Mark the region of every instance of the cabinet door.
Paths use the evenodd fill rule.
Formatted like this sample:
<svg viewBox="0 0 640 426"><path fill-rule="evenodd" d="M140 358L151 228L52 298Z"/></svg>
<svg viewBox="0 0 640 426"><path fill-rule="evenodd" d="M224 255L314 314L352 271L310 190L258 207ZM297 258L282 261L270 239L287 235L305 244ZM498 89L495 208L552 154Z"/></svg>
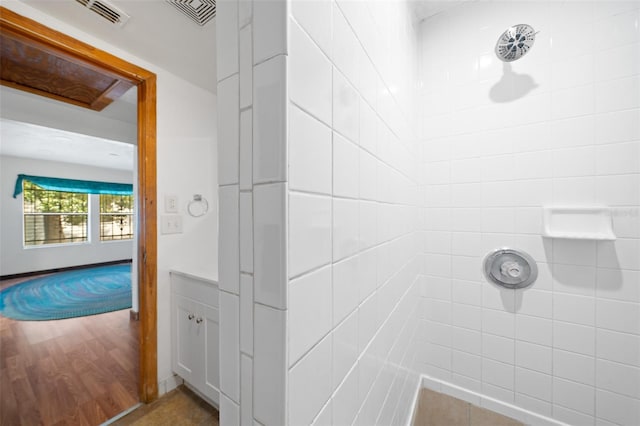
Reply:
<svg viewBox="0 0 640 426"><path fill-rule="evenodd" d="M204 349L204 370L202 377L204 380L202 393L218 405L219 403L219 314L218 309L204 305L201 306L203 316L203 320L201 324L202 328L203 349Z"/></svg>
<svg viewBox="0 0 640 426"><path fill-rule="evenodd" d="M197 338L196 334L199 327L195 320L198 316L201 305L190 299L174 294L172 306L173 316L172 320L173 326L173 363L174 371L186 381L191 382L197 380L202 371L198 366L201 361L202 344Z"/></svg>

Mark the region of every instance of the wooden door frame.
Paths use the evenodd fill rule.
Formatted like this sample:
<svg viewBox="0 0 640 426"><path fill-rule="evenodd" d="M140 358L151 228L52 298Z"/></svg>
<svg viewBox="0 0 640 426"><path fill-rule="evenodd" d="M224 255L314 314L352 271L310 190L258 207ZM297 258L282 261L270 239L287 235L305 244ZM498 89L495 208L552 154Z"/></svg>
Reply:
<svg viewBox="0 0 640 426"><path fill-rule="evenodd" d="M157 368L157 239L156 176L156 75L137 66L18 14L0 5L0 31L9 33L34 46L89 68L112 74L132 83L138 87L137 113L138 141L137 149L138 153L138 244L139 326L139 369L138 390L140 401L147 403L152 401L158 397Z"/></svg>

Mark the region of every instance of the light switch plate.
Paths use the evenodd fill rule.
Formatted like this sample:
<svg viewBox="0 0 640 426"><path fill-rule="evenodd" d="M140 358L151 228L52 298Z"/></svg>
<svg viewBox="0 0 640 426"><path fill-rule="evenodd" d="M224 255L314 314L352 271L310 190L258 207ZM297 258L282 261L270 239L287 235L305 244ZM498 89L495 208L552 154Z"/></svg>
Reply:
<svg viewBox="0 0 640 426"><path fill-rule="evenodd" d="M176 195L165 195L165 202L164 204L166 213L178 213L178 196Z"/></svg>
<svg viewBox="0 0 640 426"><path fill-rule="evenodd" d="M173 234L182 233L182 215L162 215L161 218L161 230L162 234Z"/></svg>

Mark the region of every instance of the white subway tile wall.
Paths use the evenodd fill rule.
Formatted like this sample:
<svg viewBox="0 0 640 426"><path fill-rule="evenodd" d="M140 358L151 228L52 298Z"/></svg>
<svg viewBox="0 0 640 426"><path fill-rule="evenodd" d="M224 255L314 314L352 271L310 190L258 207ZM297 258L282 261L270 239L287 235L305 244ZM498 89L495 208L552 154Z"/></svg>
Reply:
<svg viewBox="0 0 640 426"><path fill-rule="evenodd" d="M400 424L409 419L412 394L418 382L417 372L407 373L413 366L419 284L420 261L418 244L420 161L412 102L416 69L417 35L408 6L399 2L357 2L317 0L292 2L289 26L289 140L288 151L289 204L288 215L289 327L288 424Z"/></svg>
<svg viewBox="0 0 640 426"><path fill-rule="evenodd" d="M419 372L560 421L575 424L640 424L640 115L640 5L636 2L467 2L416 23L412 9L404 2L356 2L340 0L219 0L218 30L220 153L220 288L231 305L221 308L227 345L223 359L222 418L233 424L405 424ZM605 205L612 208L616 242L548 240L542 237L542 206L547 205ZM486 252L504 245L525 249L538 263L540 276L532 288L516 292L497 289L481 276L481 261ZM540 32L531 53L511 65L500 62L492 52L497 37L508 25L527 22ZM482 400L496 411L505 407Z"/></svg>
<svg viewBox="0 0 640 426"><path fill-rule="evenodd" d="M286 386L287 288L286 238L287 190L286 185L287 97L286 62L287 44L287 1L219 0L217 14L218 93L220 213L219 265L224 265L219 273L221 325L221 417L221 425L285 424L286 416Z"/></svg>
<svg viewBox="0 0 640 426"><path fill-rule="evenodd" d="M418 375L413 368L421 264L418 231L420 220L420 154L412 101L417 68L417 31L409 5L398 3L356 3L328 0L299 1L273 0L220 0L218 14L219 83L220 115L220 227L221 299L230 305L221 307L224 344L221 418L230 424L339 424L404 423L408 419Z"/></svg>
<svg viewBox="0 0 640 426"><path fill-rule="evenodd" d="M421 372L569 424L638 424L640 420L640 161L640 4L636 2L469 2L420 22L419 122L422 130L423 264L420 354L415 363ZM604 205L612 208L616 242L549 240L542 237L542 205ZM541 275L530 290L499 291L480 276L482 258L489 250L511 245L529 252L537 260ZM540 32L529 55L511 64L502 63L491 52L498 35L510 25L527 22ZM578 44L571 39L576 30L585 35Z"/></svg>

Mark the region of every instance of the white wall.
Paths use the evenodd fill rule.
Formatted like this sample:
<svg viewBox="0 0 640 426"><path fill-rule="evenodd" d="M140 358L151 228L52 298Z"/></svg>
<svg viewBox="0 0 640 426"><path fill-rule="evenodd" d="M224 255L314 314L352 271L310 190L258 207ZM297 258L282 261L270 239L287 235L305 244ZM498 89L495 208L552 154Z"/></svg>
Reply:
<svg viewBox="0 0 640 426"><path fill-rule="evenodd" d="M419 376L407 368L413 361L412 338L417 325L413 316L418 304L419 244L416 231L419 219L419 152L411 118L416 64L416 34L404 2L258 1L229 0L218 2L218 73L220 156L220 194L221 424L249 424L254 420L266 425L405 423Z"/></svg>
<svg viewBox="0 0 640 426"><path fill-rule="evenodd" d="M20 1L4 1L3 6L39 22L153 72L157 74L157 184L158 216L163 214L164 194L177 195L180 203L180 211L183 216L183 234L158 235L158 275L157 279L158 333L158 376L161 394L172 384L169 315L170 299L169 268L180 267L213 277L217 277L217 198L215 189L217 185L216 146L216 96L156 66L30 7ZM203 217L194 218L186 214L186 204L195 193L201 193L209 202L209 213Z"/></svg>
<svg viewBox="0 0 640 426"><path fill-rule="evenodd" d="M0 156L0 177L3 189L0 200L0 252L0 275L7 275L127 259L131 259L133 250L132 241L117 241L101 242L99 238L99 227L96 223L96 215L91 216L94 225L91 229L90 241L83 243L49 246L24 247L23 232L23 194L13 199L13 188L18 174L22 174L123 183L132 183L133 176L131 171L98 168L66 163L53 162L6 156ZM99 195L91 195L92 212L99 212Z"/></svg>
<svg viewBox="0 0 640 426"><path fill-rule="evenodd" d="M427 375L570 424L640 424L640 149L639 2L472 2L425 20L421 25L421 95L425 210L422 345L418 368ZM595 205L611 206L616 242L542 239L542 205ZM509 246L525 250L537 260L541 275L535 284L524 291L501 290L485 281L480 272L482 258L492 249ZM507 27L526 22L540 32L529 55L507 66L492 53L497 38Z"/></svg>

